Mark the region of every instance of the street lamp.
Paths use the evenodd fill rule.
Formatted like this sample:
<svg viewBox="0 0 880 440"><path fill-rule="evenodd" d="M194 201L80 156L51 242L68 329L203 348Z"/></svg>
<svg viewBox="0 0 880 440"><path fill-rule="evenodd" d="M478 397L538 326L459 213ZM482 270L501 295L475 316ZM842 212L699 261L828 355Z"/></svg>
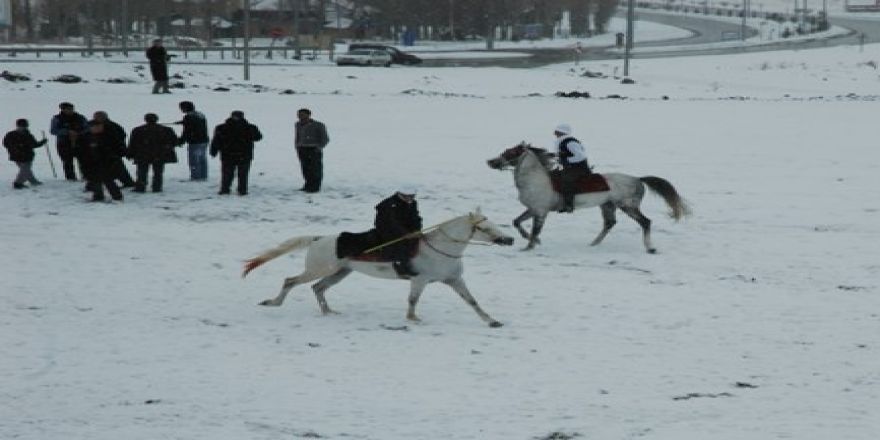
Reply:
<svg viewBox="0 0 880 440"><path fill-rule="evenodd" d="M244 21L243 28L243 40L244 50L243 55L244 80L247 81L250 79L250 57L249 40L250 32L249 28L250 14L250 0L243 0L243 17Z"/></svg>

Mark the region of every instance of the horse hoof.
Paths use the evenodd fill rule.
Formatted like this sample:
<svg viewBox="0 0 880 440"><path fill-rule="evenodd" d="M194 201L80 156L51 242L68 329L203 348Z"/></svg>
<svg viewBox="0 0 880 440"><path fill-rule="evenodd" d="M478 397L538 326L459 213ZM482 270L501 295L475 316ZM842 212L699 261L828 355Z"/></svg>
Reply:
<svg viewBox="0 0 880 440"><path fill-rule="evenodd" d="M658 251L654 248L652 248L647 250L647 253L652 254L656 254L657 252Z"/></svg>
<svg viewBox="0 0 880 440"><path fill-rule="evenodd" d="M266 306L278 306L278 304L274 303L273 300L265 300L261 302L257 305Z"/></svg>
<svg viewBox="0 0 880 440"><path fill-rule="evenodd" d="M494 321L489 324L490 329L491 328L499 328L503 326L503 324L497 321Z"/></svg>

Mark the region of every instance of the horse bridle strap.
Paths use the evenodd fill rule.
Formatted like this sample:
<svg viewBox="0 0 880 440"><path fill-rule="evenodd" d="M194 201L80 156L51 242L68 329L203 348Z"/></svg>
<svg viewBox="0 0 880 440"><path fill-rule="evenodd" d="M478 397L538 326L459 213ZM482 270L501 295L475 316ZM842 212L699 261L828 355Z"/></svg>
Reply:
<svg viewBox="0 0 880 440"><path fill-rule="evenodd" d="M447 239L452 242L462 244L485 244L470 241L476 233L477 229L486 233L486 231L479 227L479 223L485 222L488 218L484 218L479 221L471 223L472 228L469 236L467 239L463 240L452 237L442 229L443 224L437 226L437 230ZM454 255L440 250L430 243L430 241L425 237L422 238L426 245L436 252L449 258L458 259L462 258L462 255Z"/></svg>

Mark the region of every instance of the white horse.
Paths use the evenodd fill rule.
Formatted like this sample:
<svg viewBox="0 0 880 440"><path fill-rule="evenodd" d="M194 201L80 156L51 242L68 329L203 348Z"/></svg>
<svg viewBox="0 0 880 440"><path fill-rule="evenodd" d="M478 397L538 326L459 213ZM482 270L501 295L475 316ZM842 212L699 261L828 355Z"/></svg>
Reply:
<svg viewBox="0 0 880 440"><path fill-rule="evenodd" d="M434 282L443 282L459 294L490 327L499 327L503 325L483 311L469 291L462 278L463 266L461 259L465 249L471 241L509 245L513 244L514 239L506 235L477 209L475 213L466 214L441 224L421 236L417 254L411 259L411 265L419 274L410 279L409 305L406 318L412 321L420 321L415 311L420 296L427 285ZM246 260L242 277L261 265L275 258L298 249L307 248L305 270L297 276L286 278L279 294L274 298L263 301L259 305L270 306L281 306L292 287L319 279L312 287L322 314L336 313L328 306L324 292L354 271L378 278L391 279L400 279L390 262L371 262L337 257L336 252L337 235L329 236L303 236L292 238L252 259Z"/></svg>
<svg viewBox="0 0 880 440"><path fill-rule="evenodd" d="M506 150L497 157L486 161L490 168L502 170L510 167L514 167L514 181L519 193L519 201L528 208L514 220L514 225L523 237L530 240L525 250L530 250L540 243L539 236L548 213L558 209L561 204L561 195L553 189L550 172L554 165L553 159L555 155L543 149L523 143ZM575 207L591 207L600 206L604 221L603 228L590 245L599 245L616 222L615 210L619 209L635 220L643 229L643 243L648 253L656 253L655 249L651 242L650 231L651 221L639 209L646 186L663 198L670 210L669 215L676 221L690 214L690 207L680 196L673 185L665 179L653 176L637 177L620 173L603 173L610 190L605 191L584 193L575 196ZM532 229L530 234L522 226L522 222L532 218Z"/></svg>

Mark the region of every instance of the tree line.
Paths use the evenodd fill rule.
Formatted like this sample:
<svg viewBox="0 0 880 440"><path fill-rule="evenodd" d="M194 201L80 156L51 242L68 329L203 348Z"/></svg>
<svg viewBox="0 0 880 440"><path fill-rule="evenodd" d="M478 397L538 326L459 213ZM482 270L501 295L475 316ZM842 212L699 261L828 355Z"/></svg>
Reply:
<svg viewBox="0 0 880 440"><path fill-rule="evenodd" d="M269 29L299 17L317 17L318 22L327 20L328 11L339 10L353 19L352 28L371 31L367 35L389 36L390 29L405 27L411 29L430 27L450 39L477 38L488 36L491 28L531 26L539 34L534 37L551 37L554 27L566 11L570 15L571 35L586 36L606 32L608 22L616 9L618 0L250 0L253 6L271 4L270 10L263 9L251 16L256 29ZM213 24L216 16L236 23L241 20L243 0L10 0L11 10L10 41L63 41L74 36L117 39L133 32L167 35L171 33L170 21L182 19L183 27L175 32L211 40L218 31Z"/></svg>

